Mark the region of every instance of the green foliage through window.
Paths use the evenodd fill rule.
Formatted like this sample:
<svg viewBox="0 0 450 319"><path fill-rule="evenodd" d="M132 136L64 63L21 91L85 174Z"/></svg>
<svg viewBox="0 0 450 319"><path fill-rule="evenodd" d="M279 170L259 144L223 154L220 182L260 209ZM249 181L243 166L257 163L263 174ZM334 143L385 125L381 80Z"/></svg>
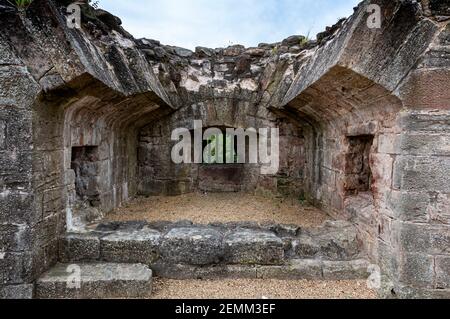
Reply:
<svg viewBox="0 0 450 319"><path fill-rule="evenodd" d="M206 142L206 146L203 153L203 160L205 164L236 163L238 162L238 155L236 151L236 146L234 140L234 136L227 134L212 135Z"/></svg>

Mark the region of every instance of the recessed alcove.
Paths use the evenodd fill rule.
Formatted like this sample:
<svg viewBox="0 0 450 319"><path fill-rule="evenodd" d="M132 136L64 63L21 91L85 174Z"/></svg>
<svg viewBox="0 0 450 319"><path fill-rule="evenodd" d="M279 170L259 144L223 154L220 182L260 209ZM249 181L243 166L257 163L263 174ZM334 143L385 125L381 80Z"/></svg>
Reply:
<svg viewBox="0 0 450 319"><path fill-rule="evenodd" d="M345 191L347 196L352 195L357 195L363 192L370 192L372 180L373 177L370 165L370 157L372 146L373 146L374 136L368 135L363 135L359 136L353 136L347 137L348 143L348 151L345 157Z"/></svg>

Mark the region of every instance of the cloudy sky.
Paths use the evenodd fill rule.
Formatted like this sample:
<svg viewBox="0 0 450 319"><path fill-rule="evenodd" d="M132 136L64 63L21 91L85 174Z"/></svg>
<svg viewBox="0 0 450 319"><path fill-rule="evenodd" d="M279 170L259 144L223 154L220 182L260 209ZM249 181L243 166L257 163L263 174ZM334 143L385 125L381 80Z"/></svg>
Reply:
<svg viewBox="0 0 450 319"><path fill-rule="evenodd" d="M143 37L160 40L164 44L174 45L193 49L197 46L216 47L225 47L232 44L242 44L246 46L255 46L259 43L264 42L270 43L279 41L291 35L298 34L309 35L312 39L319 32L324 30L325 26L334 24L340 18L349 16L353 11L353 7L361 0L100 0L100 7L109 11L118 16L122 19L124 27L137 38Z"/></svg>

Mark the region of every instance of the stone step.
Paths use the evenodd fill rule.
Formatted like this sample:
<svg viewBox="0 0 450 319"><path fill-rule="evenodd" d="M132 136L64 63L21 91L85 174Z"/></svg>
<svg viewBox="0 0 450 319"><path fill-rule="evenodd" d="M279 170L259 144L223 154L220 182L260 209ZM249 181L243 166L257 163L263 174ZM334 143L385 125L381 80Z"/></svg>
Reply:
<svg viewBox="0 0 450 319"><path fill-rule="evenodd" d="M136 298L146 298L150 297L152 290L152 270L145 265L139 264L97 263L82 263L78 264L58 264L47 272L37 280L35 291L36 298L47 299L81 299Z"/></svg>
<svg viewBox="0 0 450 319"><path fill-rule="evenodd" d="M326 261L315 259L293 259L283 265L225 265L199 266L180 264L173 264L157 263L151 266L154 271L155 276L163 278L179 280L200 279L205 280L228 279L267 279L290 280L345 280L368 279L370 275L369 270L370 263L366 260L362 259L347 261Z"/></svg>
<svg viewBox="0 0 450 319"><path fill-rule="evenodd" d="M297 267L299 260L312 266L310 273L314 274L313 278L323 277L332 267L326 267L328 262L334 262L338 270L341 265L345 279L353 279L351 273L365 273L359 269L351 268L354 262L364 258L360 251L355 228L347 222L328 222L321 227L304 229L290 225L276 225L264 226L242 223L203 225L193 225L187 222L181 223L166 223L148 224L141 222L130 223L113 223L99 225L95 230L85 233L69 234L62 238L59 246L61 262L94 262L139 263L147 265L156 272L156 275L164 277L179 276L189 278L200 278L202 272L210 273L212 277L224 277L224 273L231 277L256 277L256 267L263 273L267 267L266 273L288 273L289 267ZM182 268L187 274L175 273ZM308 263L316 260L316 264Z"/></svg>

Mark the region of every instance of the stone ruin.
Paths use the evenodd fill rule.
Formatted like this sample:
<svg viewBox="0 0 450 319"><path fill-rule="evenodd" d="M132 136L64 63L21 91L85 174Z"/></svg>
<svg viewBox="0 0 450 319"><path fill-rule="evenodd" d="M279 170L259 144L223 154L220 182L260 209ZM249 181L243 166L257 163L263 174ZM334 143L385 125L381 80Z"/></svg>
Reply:
<svg viewBox="0 0 450 319"><path fill-rule="evenodd" d="M121 27L120 19L103 10L82 4L82 28L69 28L66 21L68 0L35 0L25 12L18 12L5 0L0 1L0 298L105 297L146 297L150 292L152 273L167 278L277 278L340 279L367 278L374 267L381 271L380 297L388 298L450 298L450 2L446 0L376 0L360 2L351 17L342 20L311 40L296 35L275 44L262 44L252 49L237 45L222 49L196 48L194 52L147 39L135 39ZM136 196L176 195L199 191L253 192L258 191L301 197L334 218L321 227L308 229L286 225L259 225L247 223L196 225L190 222L104 223L92 229L87 226ZM202 120L204 127L243 128L280 127L280 171L274 175L260 175L259 165L251 164L205 166L198 164L174 165L170 160L172 129L179 127L193 128L193 120ZM82 271L82 289L67 288L67 264L78 264ZM368 28L369 4L378 4L382 9L381 29Z"/></svg>

